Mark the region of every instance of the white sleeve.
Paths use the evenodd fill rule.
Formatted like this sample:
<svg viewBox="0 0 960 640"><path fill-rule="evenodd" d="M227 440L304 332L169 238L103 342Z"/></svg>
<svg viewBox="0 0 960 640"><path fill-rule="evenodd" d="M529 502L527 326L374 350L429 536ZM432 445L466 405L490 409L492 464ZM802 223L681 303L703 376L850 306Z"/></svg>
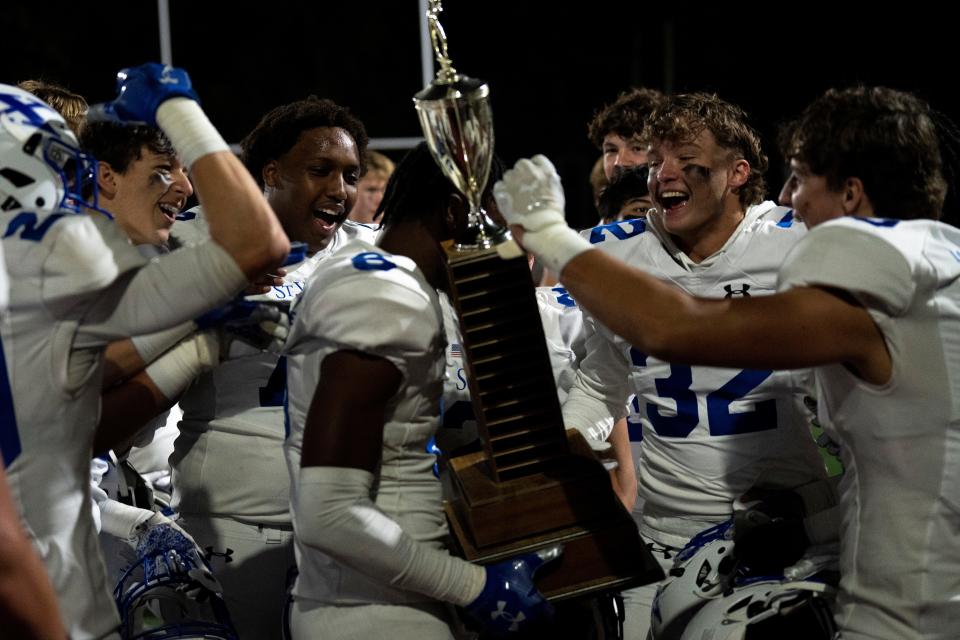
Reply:
<svg viewBox="0 0 960 640"><path fill-rule="evenodd" d="M210 241L199 246L182 249L155 259L139 269L123 275L117 284L108 288L88 314L79 332L76 347L96 346L118 338L157 332L192 319L228 301L245 286L247 279L232 257L215 242Z"/></svg>
<svg viewBox="0 0 960 640"><path fill-rule="evenodd" d="M427 352L434 346L439 329L440 318L428 293L386 278L369 276L346 276L330 281L312 283L311 289L320 288L314 296L312 291L301 296L296 312L296 317L287 345L294 345L291 352L296 353L314 350L314 340L320 339L340 345L345 349L359 351L385 358L395 365L406 379L409 355ZM371 313L371 299L376 301L375 312Z"/></svg>
<svg viewBox="0 0 960 640"><path fill-rule="evenodd" d="M105 289L123 273L134 270L146 263L146 259L115 227L111 222L100 221L85 215L70 215L57 221L51 236L51 247L43 265L43 299L52 308L55 315L61 307L69 307L74 301L85 299L90 292Z"/></svg>
<svg viewBox="0 0 960 640"><path fill-rule="evenodd" d="M6 270L6 265L3 254L2 245L0 245L0 314L1 316L6 309L9 301L9 281Z"/></svg>
<svg viewBox="0 0 960 640"><path fill-rule="evenodd" d="M153 512L148 510L124 504L109 497L100 485L104 476L111 467L108 463L98 458L93 458L90 469L91 483L91 491L93 515L96 529L119 538L128 539L133 537L138 526L152 517Z"/></svg>
<svg viewBox="0 0 960 640"><path fill-rule="evenodd" d="M134 347L144 362L149 365L166 351L197 330L197 324L190 320L163 331L143 335L133 336L132 341Z"/></svg>
<svg viewBox="0 0 960 640"><path fill-rule="evenodd" d="M592 315L583 310L583 326L586 357L582 360L574 382L563 405L564 424L569 428L576 428L593 440L606 440L612 431L614 423L625 415L629 390L628 385L630 368L623 355L617 352L614 344L599 331Z"/></svg>
<svg viewBox="0 0 960 640"><path fill-rule="evenodd" d="M399 525L376 507L370 498L374 481L373 474L356 468L306 467L299 470L299 481L292 497L295 533L299 541L324 553L377 581L403 589L420 593L437 600L464 606L475 600L485 586L486 574L483 568L417 542L408 536Z"/></svg>
<svg viewBox="0 0 960 640"><path fill-rule="evenodd" d="M99 504L102 526L102 531L109 534L122 539L130 539L136 535L138 527L153 516L155 512L122 503L112 499L108 498Z"/></svg>
<svg viewBox="0 0 960 640"><path fill-rule="evenodd" d="M839 220L826 223L811 230L788 254L780 270L778 290L804 286L819 286L836 288L849 292L868 309L875 309L893 316L901 315L910 305L916 291L916 284L909 261L901 251L865 222Z"/></svg>
<svg viewBox="0 0 960 640"><path fill-rule="evenodd" d="M100 505L105 501L109 499L107 493L102 489L100 485L105 474L109 468L108 463L98 458L91 459L90 474L91 495L92 503L92 513L96 530L99 533L101 529L101 516Z"/></svg>

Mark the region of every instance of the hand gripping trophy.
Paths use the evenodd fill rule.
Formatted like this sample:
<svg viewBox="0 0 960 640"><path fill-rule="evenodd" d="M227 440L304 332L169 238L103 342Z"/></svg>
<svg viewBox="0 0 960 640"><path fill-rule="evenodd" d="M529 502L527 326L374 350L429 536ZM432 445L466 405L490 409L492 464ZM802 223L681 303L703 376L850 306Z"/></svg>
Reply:
<svg viewBox="0 0 960 640"><path fill-rule="evenodd" d="M426 14L439 70L435 79L413 98L424 134L436 163L470 204L465 229L447 250L451 297L459 317L472 405L485 451L450 459L449 500L444 504L455 542L462 556L481 563L494 562L548 545L563 544L564 553L549 574L538 580L538 588L551 601L578 597L658 581L663 574L640 540L635 524L612 490L608 474L578 432L565 430L528 263L508 231L493 224L481 205L493 155L494 139L488 84L457 73L449 58L446 36L438 19L440 0L431 0Z"/></svg>

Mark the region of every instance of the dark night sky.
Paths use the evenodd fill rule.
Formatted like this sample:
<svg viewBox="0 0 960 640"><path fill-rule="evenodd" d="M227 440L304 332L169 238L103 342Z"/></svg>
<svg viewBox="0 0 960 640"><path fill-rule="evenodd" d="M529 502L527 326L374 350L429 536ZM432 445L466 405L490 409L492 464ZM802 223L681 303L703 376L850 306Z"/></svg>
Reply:
<svg viewBox="0 0 960 640"><path fill-rule="evenodd" d="M955 89L956 35L953 25L917 4L900 7L898 14L807 3L768 3L763 5L593 1L568 3L513 0L447 0L441 19L449 39L451 55L459 72L486 80L491 86L498 152L507 161L542 151L556 162L567 187L570 213L587 206L589 190L585 176L597 154L585 138L586 123L595 109L632 85L642 84L672 91L711 90L747 109L763 136L771 161L770 187L779 188L780 163L773 140L778 122L794 114L826 88L863 82L914 91L960 121L960 93ZM208 114L229 141L238 141L270 107L314 93L348 105L363 119L372 138L420 135L410 97L421 88L417 1L407 0L304 4L275 0L255 11L239 10L240 4L171 0L174 63L189 70ZM92 3L31 2L5 6L0 51L0 81L13 82L36 76L63 83L96 103L112 96L114 73L121 67L159 59L157 4L149 0Z"/></svg>

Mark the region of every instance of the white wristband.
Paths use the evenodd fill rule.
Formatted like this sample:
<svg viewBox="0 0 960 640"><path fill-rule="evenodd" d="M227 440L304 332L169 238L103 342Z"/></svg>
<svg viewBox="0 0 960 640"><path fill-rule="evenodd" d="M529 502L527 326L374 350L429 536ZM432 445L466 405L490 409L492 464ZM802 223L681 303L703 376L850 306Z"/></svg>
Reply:
<svg viewBox="0 0 960 640"><path fill-rule="evenodd" d="M564 224L553 224L536 231L528 231L524 233L522 241L524 246L538 257L545 266L557 274L561 274L564 267L567 263L582 252L592 249L592 245L575 231Z"/></svg>
<svg viewBox="0 0 960 640"><path fill-rule="evenodd" d="M148 366L145 371L155 385L168 400L175 400L198 375L211 369L219 363L219 340L215 331L204 331L185 339Z"/></svg>
<svg viewBox="0 0 960 640"><path fill-rule="evenodd" d="M137 527L146 522L153 516L153 512L148 510L124 504L112 499L108 499L98 504L100 511L103 531L118 538L127 539L134 537L137 532Z"/></svg>
<svg viewBox="0 0 960 640"><path fill-rule="evenodd" d="M154 361L163 353L196 330L198 326L192 321L187 321L168 330L132 337L133 345L143 361L148 364Z"/></svg>
<svg viewBox="0 0 960 640"><path fill-rule="evenodd" d="M229 146L209 120L197 102L188 98L178 97L162 102L156 113L156 119L160 128L167 136L187 167L191 166L200 158L208 154L223 151L229 151Z"/></svg>

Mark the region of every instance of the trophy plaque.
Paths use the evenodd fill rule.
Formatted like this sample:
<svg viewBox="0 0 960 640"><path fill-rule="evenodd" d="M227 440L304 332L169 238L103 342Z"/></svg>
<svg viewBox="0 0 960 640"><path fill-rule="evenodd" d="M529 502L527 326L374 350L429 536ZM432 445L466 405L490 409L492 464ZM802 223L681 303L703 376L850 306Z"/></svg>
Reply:
<svg viewBox="0 0 960 640"><path fill-rule="evenodd" d="M470 393L483 451L449 459L446 511L457 552L470 561L488 563L557 543L563 543L564 554L537 578L538 589L549 599L555 601L651 583L664 576L640 538L635 523L613 491L608 473L579 433L565 430L528 262L508 231L493 223L482 207L482 197L493 157L494 137L488 85L457 73L449 58L445 33L439 22L440 1L431 0L426 16L439 69L436 78L413 98L429 149L444 174L465 197L469 207L466 229L447 251L451 298L460 322Z"/></svg>

